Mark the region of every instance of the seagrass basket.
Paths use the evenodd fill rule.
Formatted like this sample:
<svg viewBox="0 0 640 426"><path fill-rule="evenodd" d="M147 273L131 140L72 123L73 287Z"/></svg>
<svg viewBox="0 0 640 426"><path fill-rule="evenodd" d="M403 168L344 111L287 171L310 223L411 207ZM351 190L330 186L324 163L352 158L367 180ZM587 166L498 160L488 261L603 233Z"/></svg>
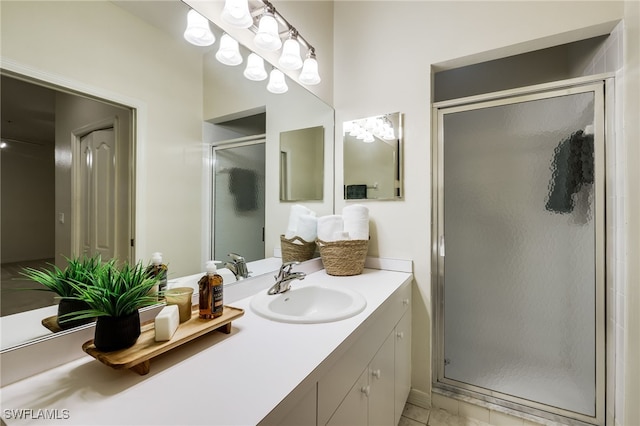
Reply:
<svg viewBox="0 0 640 426"><path fill-rule="evenodd" d="M364 268L365 261L368 250L368 240L343 240L331 242L327 242L320 240L316 240L324 267L327 274L337 276L349 276L361 274Z"/></svg>
<svg viewBox="0 0 640 426"><path fill-rule="evenodd" d="M302 262L312 258L316 250L316 246L315 242L308 242L300 237L296 236L290 239L285 238L282 234L280 237L281 243L282 259L283 263L295 261Z"/></svg>

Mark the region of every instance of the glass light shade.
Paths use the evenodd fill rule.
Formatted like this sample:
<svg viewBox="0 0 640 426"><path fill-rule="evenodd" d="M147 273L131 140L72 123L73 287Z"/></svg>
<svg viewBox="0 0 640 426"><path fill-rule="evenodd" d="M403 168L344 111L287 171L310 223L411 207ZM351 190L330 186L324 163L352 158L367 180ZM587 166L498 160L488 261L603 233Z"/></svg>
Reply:
<svg viewBox="0 0 640 426"><path fill-rule="evenodd" d="M215 36L211 31L209 25L209 20L194 10L189 10L187 17L187 27L184 33L184 37L188 42L197 46L209 46L215 42Z"/></svg>
<svg viewBox="0 0 640 426"><path fill-rule="evenodd" d="M220 42L220 46L215 56L218 61L226 65L235 66L241 64L243 60L241 55L239 51L239 45L237 41L227 34L226 33L221 36Z"/></svg>
<svg viewBox="0 0 640 426"><path fill-rule="evenodd" d="M248 0L226 0L221 17L224 20L231 25L238 28L250 28L253 24L253 19L251 16L249 9Z"/></svg>
<svg viewBox="0 0 640 426"><path fill-rule="evenodd" d="M278 30L278 24L275 18L270 14L265 14L260 18L258 30L254 38L254 42L258 47L268 51L276 51L281 48L282 44Z"/></svg>
<svg viewBox="0 0 640 426"><path fill-rule="evenodd" d="M366 132L364 137L363 142L367 143L371 143L374 142L374 138L372 134L370 132Z"/></svg>
<svg viewBox="0 0 640 426"><path fill-rule="evenodd" d="M267 79L267 73L264 67L264 62L263 58L258 55L252 52L247 59L247 65L244 72L244 76L248 79L254 81L261 81Z"/></svg>
<svg viewBox="0 0 640 426"><path fill-rule="evenodd" d="M273 69L270 74L269 82L267 86L267 90L272 93L276 94L280 94L284 93L288 91L288 87L286 83L284 74L278 69Z"/></svg>
<svg viewBox="0 0 640 426"><path fill-rule="evenodd" d="M303 64L300 54L300 45L298 41L294 38L290 38L285 41L283 47L282 53L279 59L279 64L283 69L290 70L296 70L301 68Z"/></svg>
<svg viewBox="0 0 640 426"><path fill-rule="evenodd" d="M320 83L321 79L318 73L318 65L316 59L311 57L305 59L301 72L299 76L299 81L304 84L309 85L315 85Z"/></svg>

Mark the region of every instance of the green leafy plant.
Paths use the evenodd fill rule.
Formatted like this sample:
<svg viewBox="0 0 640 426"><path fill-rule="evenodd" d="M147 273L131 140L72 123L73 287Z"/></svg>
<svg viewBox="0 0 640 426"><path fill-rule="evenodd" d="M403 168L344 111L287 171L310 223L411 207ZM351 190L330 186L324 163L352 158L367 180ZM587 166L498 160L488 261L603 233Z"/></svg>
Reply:
<svg viewBox="0 0 640 426"><path fill-rule="evenodd" d="M69 284L78 292L72 299L85 301L90 308L87 310L79 311L68 315L76 319L105 316L120 317L132 314L140 308L158 303L157 295L152 293L152 289L157 285L160 278L149 275L145 267L140 261L134 265L126 263L118 269L114 259L103 264L92 273L91 283L87 285L74 280L69 280Z"/></svg>
<svg viewBox="0 0 640 426"><path fill-rule="evenodd" d="M101 267L101 255L90 257L85 255L83 257L72 259L67 258L68 266L62 270L54 264L49 264L53 269L44 269L24 268L21 275L44 286L46 288L29 288L24 290L50 291L55 293L59 296L65 298L71 298L77 295L78 288L86 285L93 279L93 275L97 269ZM70 283L74 282L75 286Z"/></svg>

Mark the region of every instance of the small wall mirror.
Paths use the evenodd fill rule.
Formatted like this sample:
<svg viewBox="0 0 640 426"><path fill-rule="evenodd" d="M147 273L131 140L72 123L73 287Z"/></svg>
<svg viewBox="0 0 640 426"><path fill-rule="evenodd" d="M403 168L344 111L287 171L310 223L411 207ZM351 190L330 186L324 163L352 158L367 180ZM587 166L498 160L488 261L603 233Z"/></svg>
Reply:
<svg viewBox="0 0 640 426"><path fill-rule="evenodd" d="M309 128L293 130L280 133L280 201L306 201L323 199L324 163L324 126L318 126Z"/></svg>
<svg viewBox="0 0 640 426"><path fill-rule="evenodd" d="M403 117L401 113L392 113L344 122L343 125L344 165L344 199L348 200L355 199L397 200L403 198L402 163L402 153Z"/></svg>

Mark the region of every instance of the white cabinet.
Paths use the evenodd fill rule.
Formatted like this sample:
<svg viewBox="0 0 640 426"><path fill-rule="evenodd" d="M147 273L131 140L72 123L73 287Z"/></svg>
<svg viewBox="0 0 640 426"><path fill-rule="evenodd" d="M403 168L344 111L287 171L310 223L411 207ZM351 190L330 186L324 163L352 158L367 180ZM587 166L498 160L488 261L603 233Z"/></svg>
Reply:
<svg viewBox="0 0 640 426"><path fill-rule="evenodd" d="M395 420L393 424L397 425L399 421L410 391L411 383L411 310L409 309L402 317L395 330L395 369L395 388L394 392L395 400Z"/></svg>
<svg viewBox="0 0 640 426"><path fill-rule="evenodd" d="M367 367L361 374L327 424L327 426L349 426L366 425L368 420L368 395L370 394L369 377L369 371Z"/></svg>
<svg viewBox="0 0 640 426"><path fill-rule="evenodd" d="M389 303L367 330L345 353L318 382L318 425L346 426L373 425L390 426L398 423L410 389L411 372L410 359L411 321L410 316L410 285L408 284L399 289L390 299Z"/></svg>

